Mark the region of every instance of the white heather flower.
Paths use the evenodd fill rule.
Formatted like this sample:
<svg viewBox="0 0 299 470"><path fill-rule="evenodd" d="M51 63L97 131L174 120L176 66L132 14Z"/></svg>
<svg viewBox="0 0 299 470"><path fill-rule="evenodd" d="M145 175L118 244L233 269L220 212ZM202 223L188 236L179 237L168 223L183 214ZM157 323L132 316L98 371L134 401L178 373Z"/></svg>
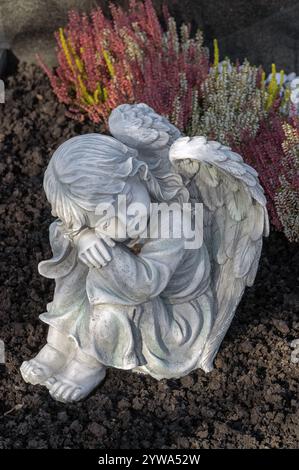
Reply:
<svg viewBox="0 0 299 470"><path fill-rule="evenodd" d="M289 83L290 82L296 78L296 73L294 72L291 73L286 76L286 83Z"/></svg>
<svg viewBox="0 0 299 470"><path fill-rule="evenodd" d="M279 92L280 97L283 98L287 90L290 92L289 98L281 107L281 111L286 114L290 113L299 115L299 76L294 72L284 76L284 80ZM276 73L275 78L278 85L281 85L281 77L280 73ZM267 76L266 83L267 85L270 82L272 77L272 73ZM295 105L291 110L288 104L291 103Z"/></svg>
<svg viewBox="0 0 299 470"><path fill-rule="evenodd" d="M200 114L199 119L193 120L191 124L192 134L197 135L211 136L216 140L224 144L228 144L232 141L239 144L244 132L252 136L256 134L260 120L265 116L264 101L263 91L256 86L258 69L245 61L242 67L224 61L226 66L230 65L228 74L224 68L220 74L218 68L212 67L209 74L202 87L203 102L202 107L204 112ZM199 106L193 102L193 112L195 105L196 112ZM191 116L195 116L194 111Z"/></svg>
<svg viewBox="0 0 299 470"><path fill-rule="evenodd" d="M297 77L295 78L289 82L289 85L292 90L296 90L294 89L299 88L299 77Z"/></svg>
<svg viewBox="0 0 299 470"><path fill-rule="evenodd" d="M280 73L276 73L275 76L276 81L279 86L281 83L281 75ZM266 81L267 85L272 79L272 73L270 73L267 78ZM286 77L284 75L283 81L283 85L286 81Z"/></svg>
<svg viewBox="0 0 299 470"><path fill-rule="evenodd" d="M226 60L222 60L224 61L219 62L218 67L218 72L221 73L225 70L229 73L231 73L232 69L232 65L231 65L230 61Z"/></svg>
<svg viewBox="0 0 299 470"><path fill-rule="evenodd" d="M293 89L290 96L291 102L296 105L298 105L299 103L299 87L294 89Z"/></svg>

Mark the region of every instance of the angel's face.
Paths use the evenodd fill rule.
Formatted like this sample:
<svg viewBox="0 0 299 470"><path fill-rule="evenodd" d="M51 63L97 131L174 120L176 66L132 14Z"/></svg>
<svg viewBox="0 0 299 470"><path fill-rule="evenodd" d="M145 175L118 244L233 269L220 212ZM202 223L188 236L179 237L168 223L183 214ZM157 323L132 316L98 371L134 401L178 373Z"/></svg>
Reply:
<svg viewBox="0 0 299 470"><path fill-rule="evenodd" d="M132 237L132 233L134 233L134 239L141 235L147 225L148 220L150 213L151 200L147 189L145 185L140 179L138 175L129 178L121 195L122 197L121 203L119 203L120 199L117 199L111 212L109 210L104 214L92 213L88 213L89 227L95 227L97 231L104 234L117 241L124 241Z"/></svg>

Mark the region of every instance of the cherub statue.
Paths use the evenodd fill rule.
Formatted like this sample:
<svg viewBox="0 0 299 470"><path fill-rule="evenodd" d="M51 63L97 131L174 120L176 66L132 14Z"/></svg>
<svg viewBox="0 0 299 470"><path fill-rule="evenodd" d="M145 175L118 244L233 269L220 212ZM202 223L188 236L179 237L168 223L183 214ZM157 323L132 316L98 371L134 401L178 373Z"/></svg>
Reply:
<svg viewBox="0 0 299 470"><path fill-rule="evenodd" d="M109 121L111 136L92 134L77 136L63 143L53 154L44 176L44 188L56 220L50 225L50 242L54 257L39 264L39 273L56 281L54 298L40 318L49 326L47 343L34 358L21 364L21 372L26 383L46 385L54 399L63 402L77 401L84 398L104 379L107 367L127 369L150 375L157 379L180 377L199 367L208 373L213 367L213 361L232 319L246 287L253 284L258 266L262 245L262 238L269 230L265 198L256 172L229 148L202 137L182 137L179 130L145 104L130 105L124 104L112 111ZM180 208L185 202L203 203L203 239L199 247L186 250L184 236L173 236L152 238L143 230L151 220L151 206L153 202L175 203ZM109 216L107 211L99 212L97 208L102 204L115 205L119 195L125 196L125 221L120 211ZM146 207L146 215L132 214L132 204L137 202ZM133 238L129 229L133 222L135 229Z"/></svg>

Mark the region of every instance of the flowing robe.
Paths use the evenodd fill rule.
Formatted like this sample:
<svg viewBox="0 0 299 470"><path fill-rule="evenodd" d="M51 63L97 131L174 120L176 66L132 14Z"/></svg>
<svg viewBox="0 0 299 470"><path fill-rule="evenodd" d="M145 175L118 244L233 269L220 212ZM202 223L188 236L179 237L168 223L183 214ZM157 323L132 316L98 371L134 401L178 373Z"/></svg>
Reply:
<svg viewBox="0 0 299 470"><path fill-rule="evenodd" d="M157 239L143 239L140 252L137 256L124 243L117 243L112 250L112 261L101 269L89 268L78 259L77 250L64 235L62 223L58 220L50 225L50 241L54 258L39 263L39 271L43 276L55 279L56 284L53 301L47 306L47 311L40 316L41 320L73 340L82 351L107 366L148 373L157 379L179 377L200 366L200 357L213 323L213 299L210 287L210 265L208 253L204 243L198 249L185 249L183 238Z"/></svg>

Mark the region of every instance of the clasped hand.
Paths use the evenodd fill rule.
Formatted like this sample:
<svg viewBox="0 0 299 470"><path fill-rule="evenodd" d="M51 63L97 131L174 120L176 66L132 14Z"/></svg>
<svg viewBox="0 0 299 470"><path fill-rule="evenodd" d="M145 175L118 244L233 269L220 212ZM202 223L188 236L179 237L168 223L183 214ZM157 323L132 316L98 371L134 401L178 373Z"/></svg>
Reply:
<svg viewBox="0 0 299 470"><path fill-rule="evenodd" d="M111 238L104 234L98 234L92 229L86 228L75 237L74 242L77 248L78 252L78 256L79 260L91 268L101 268L107 265L111 261L112 257L107 247L108 246L111 248L115 246L115 242Z"/></svg>

